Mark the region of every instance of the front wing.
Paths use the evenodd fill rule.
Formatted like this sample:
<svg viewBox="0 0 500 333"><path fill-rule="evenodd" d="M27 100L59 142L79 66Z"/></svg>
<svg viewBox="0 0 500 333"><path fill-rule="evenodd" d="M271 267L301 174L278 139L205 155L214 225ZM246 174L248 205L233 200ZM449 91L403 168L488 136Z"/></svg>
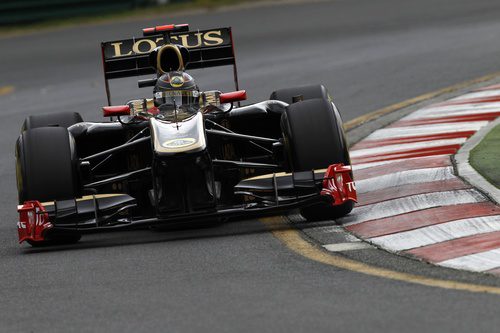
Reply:
<svg viewBox="0 0 500 333"><path fill-rule="evenodd" d="M186 214L172 215L165 218L144 218L128 216L129 210L135 207L135 199L125 194L95 195L77 199L44 203L36 201L28 201L18 207L19 217L18 227L19 241L42 242L50 238L50 233L56 231L60 234L65 231L71 232L86 233L136 229L151 226L184 224L198 220L221 218L227 218L249 217L282 213L291 210L321 203L338 206L350 201L357 201L355 185L351 175L352 171L351 166L346 166L342 164L332 164L327 169L314 171L275 174L251 178L243 181L235 187L235 194L244 196L244 204L227 207L220 207L215 210Z"/></svg>

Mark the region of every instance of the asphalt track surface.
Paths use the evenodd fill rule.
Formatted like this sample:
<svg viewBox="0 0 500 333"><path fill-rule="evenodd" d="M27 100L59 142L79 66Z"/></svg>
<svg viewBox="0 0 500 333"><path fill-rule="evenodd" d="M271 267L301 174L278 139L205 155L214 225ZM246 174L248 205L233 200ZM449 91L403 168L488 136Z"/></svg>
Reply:
<svg viewBox="0 0 500 333"><path fill-rule="evenodd" d="M14 163L14 145L22 120L29 114L68 110L81 112L86 120L100 120L99 107L105 103L98 42L137 35L142 27L171 22L172 18L161 19L103 24L1 39L0 86L15 85L14 93L0 97L0 208L3 213L0 222L0 331L169 331L264 331L361 331L446 332L495 331L500 327L500 296L432 288L360 274L311 261L291 251L272 235L261 222L254 220L225 225L211 229L158 233L146 231L87 236L76 246L35 250L17 244L15 224L17 220ZM499 70L500 1L434 0L406 1L394 0L337 1L251 8L174 18L179 23L189 22L193 27L233 26L242 87L247 89L252 101L265 99L274 88L320 82L329 87L347 120L396 102L439 88ZM392 262L395 268L436 275L452 279L461 275L373 251L358 258L385 265ZM212 70L197 76L203 89L231 89L229 70ZM147 96L149 92L136 90L131 82L113 84L116 104L133 97Z"/></svg>

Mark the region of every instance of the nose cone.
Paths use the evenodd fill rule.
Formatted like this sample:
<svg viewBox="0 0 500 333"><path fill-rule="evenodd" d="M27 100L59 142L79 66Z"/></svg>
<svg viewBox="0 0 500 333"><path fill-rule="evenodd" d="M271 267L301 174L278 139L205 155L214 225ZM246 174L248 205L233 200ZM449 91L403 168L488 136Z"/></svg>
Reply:
<svg viewBox="0 0 500 333"><path fill-rule="evenodd" d="M153 144L153 148L156 154L162 156L167 156L182 153L196 153L206 149L206 141L204 127L203 116L199 111L195 116L185 121L178 123L166 122L151 118L150 122Z"/></svg>

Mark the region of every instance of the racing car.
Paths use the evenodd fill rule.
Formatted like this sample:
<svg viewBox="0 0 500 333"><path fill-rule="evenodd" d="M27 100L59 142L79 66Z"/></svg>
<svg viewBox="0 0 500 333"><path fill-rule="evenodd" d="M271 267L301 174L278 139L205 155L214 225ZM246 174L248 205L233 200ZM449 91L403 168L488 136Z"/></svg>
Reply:
<svg viewBox="0 0 500 333"><path fill-rule="evenodd" d="M17 225L20 242L26 241L33 246L77 242L83 234L108 231L192 225L204 221L231 221L255 216L285 214L294 210L310 221L336 218L348 214L357 200L345 135L340 114L326 88L322 84L282 89L272 92L269 100L241 106L247 95L239 87L232 32L229 27L206 30L190 30L187 24L172 24L143 29L143 37L101 43L104 77L108 105L101 109L108 121L87 123L76 111L30 115L25 120L15 147L19 221ZM233 66L235 91L201 90L188 71L217 66ZM112 105L109 81L114 79L150 75L138 81L138 87L152 89L151 97L131 100L122 105Z"/></svg>

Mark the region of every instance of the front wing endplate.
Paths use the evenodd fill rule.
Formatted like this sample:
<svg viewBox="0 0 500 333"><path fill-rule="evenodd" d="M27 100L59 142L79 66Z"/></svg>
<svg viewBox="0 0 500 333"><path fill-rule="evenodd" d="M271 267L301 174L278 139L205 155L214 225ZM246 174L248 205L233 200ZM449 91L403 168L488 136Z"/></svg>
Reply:
<svg viewBox="0 0 500 333"><path fill-rule="evenodd" d="M28 201L18 207L18 211L20 215L19 221L17 224L20 244L24 241L41 242L45 240L44 236L44 232L48 229L52 228L53 226L49 221L49 216L42 204L37 201Z"/></svg>

